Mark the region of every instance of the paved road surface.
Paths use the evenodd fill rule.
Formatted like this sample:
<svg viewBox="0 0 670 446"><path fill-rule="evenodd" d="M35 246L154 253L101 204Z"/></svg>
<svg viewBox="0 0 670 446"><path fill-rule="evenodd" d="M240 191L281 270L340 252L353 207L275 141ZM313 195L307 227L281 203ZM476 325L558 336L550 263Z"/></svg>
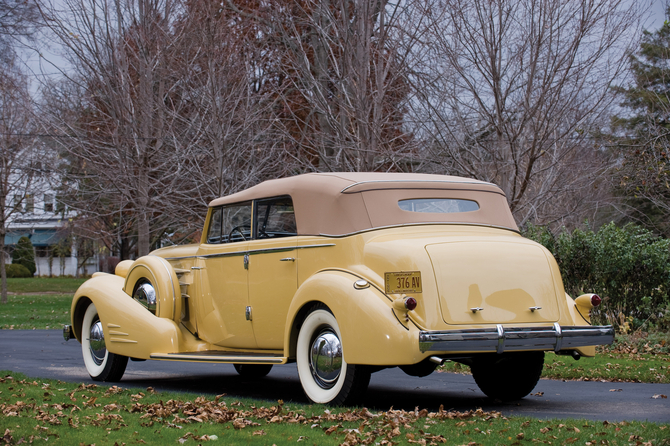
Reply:
<svg viewBox="0 0 670 446"><path fill-rule="evenodd" d="M409 410L416 406L433 410L444 404L445 409L466 410L481 408L485 410L498 410L505 414L546 418L579 418L614 421L631 420L645 420L670 423L670 399L652 399L657 394L670 395L670 384L611 383L541 380L533 393L544 392L541 396L533 394L516 403L494 403L480 392L471 376L447 373L435 373L423 378L409 377L396 368L374 373L363 404L372 409L385 410L392 406ZM301 389L295 364L275 366L266 379L256 381L246 380L237 375L232 365L150 361L130 362L120 385L124 387L153 387L158 390L187 391L205 394L225 393L229 395L306 403L306 399ZM93 382L84 369L80 345L76 340L64 342L60 330L0 330L0 369L20 372L32 377L49 378L75 382Z"/></svg>

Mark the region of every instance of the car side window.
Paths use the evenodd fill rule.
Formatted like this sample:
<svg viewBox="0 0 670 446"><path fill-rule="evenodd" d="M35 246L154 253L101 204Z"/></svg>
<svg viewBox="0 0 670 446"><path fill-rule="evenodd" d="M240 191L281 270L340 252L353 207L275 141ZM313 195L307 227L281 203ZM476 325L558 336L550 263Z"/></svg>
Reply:
<svg viewBox="0 0 670 446"><path fill-rule="evenodd" d="M217 244L222 242L221 237L221 222L222 208L218 207L213 210L209 225L209 229L207 235L207 244Z"/></svg>
<svg viewBox="0 0 670 446"><path fill-rule="evenodd" d="M293 236L297 236L297 228L292 200L289 196L265 200L260 200L257 202L256 221L256 238L261 239L276 238Z"/></svg>
<svg viewBox="0 0 670 446"><path fill-rule="evenodd" d="M222 243L228 243L249 240L251 237L251 202L222 207Z"/></svg>

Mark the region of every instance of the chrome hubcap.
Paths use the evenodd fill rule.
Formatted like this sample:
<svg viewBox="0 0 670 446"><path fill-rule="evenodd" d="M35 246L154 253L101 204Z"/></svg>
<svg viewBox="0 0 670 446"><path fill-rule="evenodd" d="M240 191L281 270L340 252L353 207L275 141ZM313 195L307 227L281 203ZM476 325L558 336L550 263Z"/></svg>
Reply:
<svg viewBox="0 0 670 446"><path fill-rule="evenodd" d="M333 388L340 374L343 362L341 342L333 330L329 328L320 332L313 340L310 350L310 365L311 371L316 383L321 387L325 389Z"/></svg>
<svg viewBox="0 0 670 446"><path fill-rule="evenodd" d="M143 282L137 289L134 294L133 298L150 311L154 314L156 314L157 303L156 302L156 293L154 288L149 282Z"/></svg>
<svg viewBox="0 0 670 446"><path fill-rule="evenodd" d="M98 319L91 327L89 339L90 348L91 356L96 365L101 365L104 360L106 352L106 349L102 324Z"/></svg>

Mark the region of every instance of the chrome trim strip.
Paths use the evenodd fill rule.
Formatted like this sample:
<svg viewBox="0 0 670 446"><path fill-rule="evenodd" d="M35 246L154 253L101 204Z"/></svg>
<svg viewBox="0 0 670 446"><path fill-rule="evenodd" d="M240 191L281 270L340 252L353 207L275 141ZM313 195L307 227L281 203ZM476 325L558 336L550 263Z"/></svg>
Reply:
<svg viewBox="0 0 670 446"><path fill-rule="evenodd" d="M243 256L248 254L248 251L244 250L246 251L236 251L221 253L202 255L195 256L195 258L200 259L204 259L219 258L228 257Z"/></svg>
<svg viewBox="0 0 670 446"><path fill-rule="evenodd" d="M342 238L378 230L417 226L431 226L436 225L459 226L467 226L484 227L505 230L520 234L519 230L501 226L479 223L453 222L425 222L423 223L408 223L393 225L375 227L340 235L326 234L321 233L317 235L319 236L331 238Z"/></svg>
<svg viewBox="0 0 670 446"><path fill-rule="evenodd" d="M436 351L451 353L464 352L482 353L486 352L497 353L526 350L556 351L573 349L579 347L610 344L614 341L614 330L612 326L561 326L557 322L552 326L504 327L499 324L494 327L439 331L420 331L419 336L419 347L421 352Z"/></svg>
<svg viewBox="0 0 670 446"><path fill-rule="evenodd" d="M150 359L179 361L200 362L236 363L255 363L278 364L285 363L287 358L283 357L265 357L243 356L227 356L223 355L219 356L211 355L201 355L201 356L189 354L164 354L158 353L156 354L151 354Z"/></svg>
<svg viewBox="0 0 670 446"><path fill-rule="evenodd" d="M414 184L421 183L425 183L426 185L435 184L461 184L484 185L489 185L499 187L493 183L480 181L472 182L474 181L458 181L436 180L369 180L367 181L362 181L351 184L342 189L340 193L344 193L349 189L355 187L359 185L370 184L408 183L412 183ZM484 192L492 192L490 191L481 191ZM499 192L493 192L499 194Z"/></svg>
<svg viewBox="0 0 670 446"><path fill-rule="evenodd" d="M166 260L180 260L194 258L204 259L209 258L215 258L233 256L239 256L247 254L251 255L260 254L292 251L298 249L306 249L337 246L335 243L326 243L320 244L274 248L255 249L240 251L202 255L164 258ZM198 267L192 267L192 269L197 269ZM199 267L201 269L204 267Z"/></svg>
<svg viewBox="0 0 670 446"><path fill-rule="evenodd" d="M325 244L320 244L308 245L298 246L297 249L307 249L311 248L328 247L336 246L336 244L332 243L327 243Z"/></svg>

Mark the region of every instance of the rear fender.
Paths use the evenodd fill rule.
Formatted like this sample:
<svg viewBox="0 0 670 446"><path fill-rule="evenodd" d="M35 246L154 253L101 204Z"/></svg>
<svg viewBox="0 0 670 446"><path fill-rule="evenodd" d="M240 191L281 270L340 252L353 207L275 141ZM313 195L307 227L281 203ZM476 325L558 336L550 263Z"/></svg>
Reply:
<svg viewBox="0 0 670 446"><path fill-rule="evenodd" d="M344 357L345 361L352 364L387 365L414 364L428 356L420 352L418 342L419 330L411 322L406 326L397 319L393 311L391 302L382 291L373 286L361 289L354 288L354 282L362 278L346 271L327 270L315 274L302 284L296 293L289 309L285 335L285 355L295 358L295 348L300 325L312 306L318 303L324 303L336 318L341 332Z"/></svg>
<svg viewBox="0 0 670 446"><path fill-rule="evenodd" d="M571 322L571 324L565 324L568 325L591 325L590 317L585 318L582 314L578 309L575 300L570 297L566 292L565 294L566 303ZM587 357L594 357L596 352L595 351L595 346L587 346L574 349L582 356Z"/></svg>

